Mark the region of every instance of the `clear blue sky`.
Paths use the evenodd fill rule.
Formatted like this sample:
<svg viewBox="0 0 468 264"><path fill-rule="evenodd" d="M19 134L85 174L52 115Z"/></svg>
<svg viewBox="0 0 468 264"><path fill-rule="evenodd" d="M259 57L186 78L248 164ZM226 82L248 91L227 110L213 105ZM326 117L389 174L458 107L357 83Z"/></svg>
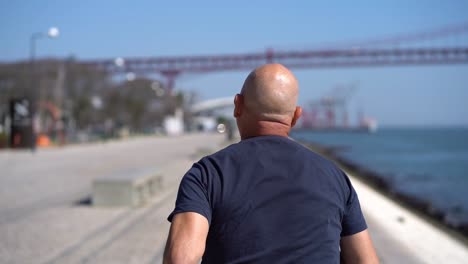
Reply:
<svg viewBox="0 0 468 264"><path fill-rule="evenodd" d="M32 32L45 31L51 26L60 27L61 37L55 40L42 40L38 42L37 53L39 57L47 56L62 57L73 55L80 59L89 58L110 58L118 56L152 56L235 53L261 51L268 47L279 49L303 49L325 43L337 43L386 37L401 33L420 32L447 25L464 23L468 22L468 1L396 1L239 1L54 1L50 0L34 1L14 1L0 0L0 61L11 61L28 58L28 39ZM305 70L295 71L301 84L300 104L305 105L308 100L322 96L336 84L359 81L359 89L350 102L350 111L352 115L360 105L368 115L376 117L382 125L468 125L468 65L462 66L438 66ZM238 91L247 73L242 71L182 77L177 83L177 89L198 91L204 99L234 95Z"/></svg>

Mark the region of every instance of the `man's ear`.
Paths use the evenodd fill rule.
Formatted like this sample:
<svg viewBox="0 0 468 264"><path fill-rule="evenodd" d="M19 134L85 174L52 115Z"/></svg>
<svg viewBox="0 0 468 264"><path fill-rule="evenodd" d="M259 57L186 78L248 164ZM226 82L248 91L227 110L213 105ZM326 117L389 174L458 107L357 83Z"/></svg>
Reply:
<svg viewBox="0 0 468 264"><path fill-rule="evenodd" d="M243 96L240 94L236 94L234 98L234 111L233 116L236 118L240 117L242 113L243 103L244 105Z"/></svg>
<svg viewBox="0 0 468 264"><path fill-rule="evenodd" d="M296 106L296 108L292 119L291 126L292 127L294 127L298 119L301 117L302 113L302 108L300 106Z"/></svg>

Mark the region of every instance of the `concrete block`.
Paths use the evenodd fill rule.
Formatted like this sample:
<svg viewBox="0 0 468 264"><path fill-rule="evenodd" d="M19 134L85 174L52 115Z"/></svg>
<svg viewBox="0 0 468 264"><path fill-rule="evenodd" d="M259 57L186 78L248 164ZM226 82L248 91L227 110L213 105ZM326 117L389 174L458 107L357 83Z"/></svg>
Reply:
<svg viewBox="0 0 468 264"><path fill-rule="evenodd" d="M127 169L113 173L104 177L97 178L93 181L92 194L92 200L93 206L107 207L120 206L127 206L134 207L143 205L152 197L158 193L162 188L162 176L156 169L144 169L136 168L134 169Z"/></svg>

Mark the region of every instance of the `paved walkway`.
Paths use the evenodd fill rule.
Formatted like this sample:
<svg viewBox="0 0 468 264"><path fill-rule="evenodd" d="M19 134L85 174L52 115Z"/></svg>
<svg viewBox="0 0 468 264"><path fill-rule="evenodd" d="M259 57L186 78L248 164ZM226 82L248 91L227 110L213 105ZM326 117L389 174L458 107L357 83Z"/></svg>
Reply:
<svg viewBox="0 0 468 264"><path fill-rule="evenodd" d="M178 183L185 172L198 157L194 154L203 153L220 148L224 138L216 134L199 134L170 138L160 137L140 138L117 142L40 150L34 154L28 151L20 152L4 151L0 152L0 263L144 263L160 263L169 225L165 218L173 208ZM88 205L76 204L81 200L86 200L90 195L92 179L118 170L138 167L158 168L164 176L165 191L156 197L148 206L136 209L128 209L94 208Z"/></svg>
<svg viewBox="0 0 468 264"><path fill-rule="evenodd" d="M382 263L442 263L461 264L468 263L468 248L463 244L439 229L435 227L417 215L402 207L395 202L383 196L363 183L363 182L350 175L351 180L358 194L361 204L362 209L368 222L370 232L376 246L377 252Z"/></svg>
<svg viewBox="0 0 468 264"><path fill-rule="evenodd" d="M0 263L144 263L160 263L169 226L166 217L173 208L178 184L184 173L201 154L207 154L220 148L224 139L220 134L197 134L171 138L161 137L140 138L109 143L40 150L34 154L28 151L20 152L4 151L0 153ZM468 257L466 248L404 209L379 195L362 183L352 178L361 200L378 253L382 263L463 263ZM147 206L136 209L95 208L79 202L89 198L92 179L122 169L129 168L158 168L164 175L164 191L153 199Z"/></svg>

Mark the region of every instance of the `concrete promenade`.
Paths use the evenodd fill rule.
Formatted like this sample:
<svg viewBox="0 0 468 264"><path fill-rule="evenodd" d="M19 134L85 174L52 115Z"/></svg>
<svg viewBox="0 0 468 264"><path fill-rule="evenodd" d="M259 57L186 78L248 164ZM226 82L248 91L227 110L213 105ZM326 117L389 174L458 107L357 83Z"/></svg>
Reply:
<svg viewBox="0 0 468 264"><path fill-rule="evenodd" d="M173 208L178 184L185 171L202 155L211 153L223 146L224 136L216 134L195 134L176 137L145 137L113 142L46 149L41 149L34 153L27 151L0 151L0 263L160 263L169 226L166 217ZM468 258L468 251L465 247L411 213L373 191L364 184L352 178L359 195L380 258L383 263L461 263ZM164 190L148 204L140 208L95 208L88 205L93 179L120 170L130 168L158 168L163 174Z"/></svg>
<svg viewBox="0 0 468 264"><path fill-rule="evenodd" d="M168 138L164 137L146 137L114 142L47 149L40 149L34 154L28 151L0 151L0 263L130 263L160 263L169 225L166 218L173 208L178 183L185 172L198 157L194 154L219 149L224 137L214 134L203 135L199 134ZM153 199L148 205L138 209L122 208L94 208L86 204L91 192L91 184L93 179L119 170L131 168L158 168L163 174L164 191Z"/></svg>
<svg viewBox="0 0 468 264"><path fill-rule="evenodd" d="M379 257L382 263L443 263L460 264L467 263L468 257L468 249L466 246L438 228L435 227L425 220L391 200L383 196L352 175L349 175L361 202L361 206L366 218L367 223Z"/></svg>

